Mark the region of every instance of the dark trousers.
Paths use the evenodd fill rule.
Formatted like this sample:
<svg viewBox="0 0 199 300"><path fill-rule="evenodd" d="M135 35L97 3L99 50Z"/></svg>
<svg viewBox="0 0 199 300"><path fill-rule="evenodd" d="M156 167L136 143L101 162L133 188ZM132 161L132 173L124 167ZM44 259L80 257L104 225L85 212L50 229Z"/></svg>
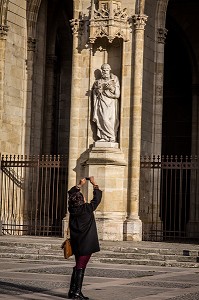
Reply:
<svg viewBox="0 0 199 300"><path fill-rule="evenodd" d="M76 266L76 270L81 269L85 269L87 265L87 263L88 263L91 256L91 253L90 255L80 256L75 255Z"/></svg>

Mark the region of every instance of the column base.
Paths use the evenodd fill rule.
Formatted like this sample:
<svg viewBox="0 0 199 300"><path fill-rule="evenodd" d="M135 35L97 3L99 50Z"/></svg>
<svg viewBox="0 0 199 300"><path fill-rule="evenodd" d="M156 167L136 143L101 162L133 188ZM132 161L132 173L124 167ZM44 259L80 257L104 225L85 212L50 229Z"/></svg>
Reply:
<svg viewBox="0 0 199 300"><path fill-rule="evenodd" d="M97 211L96 214L96 219L98 234L99 240L108 241L123 241L124 239L123 229L124 227L125 214L124 213L114 212L101 212Z"/></svg>
<svg viewBox="0 0 199 300"><path fill-rule="evenodd" d="M124 240L129 241L142 241L142 223L140 219L136 218L129 218L125 221L124 228Z"/></svg>

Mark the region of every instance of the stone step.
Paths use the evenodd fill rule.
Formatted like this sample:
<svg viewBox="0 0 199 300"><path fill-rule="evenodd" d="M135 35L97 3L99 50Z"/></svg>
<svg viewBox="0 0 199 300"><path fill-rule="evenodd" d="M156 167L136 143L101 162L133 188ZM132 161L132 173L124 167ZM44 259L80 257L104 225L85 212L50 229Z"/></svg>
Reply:
<svg viewBox="0 0 199 300"><path fill-rule="evenodd" d="M15 253L11 252L9 253L0 253L0 258L7 258L20 259L37 260L46 260L53 261L51 260L58 261L64 261L63 252L62 255L53 255L47 254L43 255L34 253ZM71 259L73 258L68 258Z"/></svg>
<svg viewBox="0 0 199 300"><path fill-rule="evenodd" d="M163 261L147 259L135 259L123 258L123 259L115 257L116 258L108 258L97 256L92 256L91 261L91 262L96 263L94 262L103 263L116 264L137 265L159 266L174 267L194 268L198 268L199 267L199 263L189 262L181 262L174 260L167 260ZM62 256L50 255L31 254L23 253L0 253L0 258L24 259L30 260L51 261L65 261L62 254ZM75 259L71 257L67 260L72 261Z"/></svg>
<svg viewBox="0 0 199 300"><path fill-rule="evenodd" d="M107 256L111 256L120 258L124 256L124 254L126 258L131 258L144 257L146 256L151 259L156 259L156 256L158 256L160 260L165 260L165 257L169 257L172 259L176 259L177 257L181 260L183 259L187 261L198 259L198 250L186 251L181 252L179 251L169 251L169 249L160 249L157 251L153 251L158 249L143 249L127 248L129 249L123 248L124 249L119 248L103 247L102 245L102 250L98 253L103 253ZM62 256L61 244L54 244L56 245L48 244L40 244L36 243L31 244L13 243L0 243L0 252L16 252L40 254L53 254L60 253Z"/></svg>
<svg viewBox="0 0 199 300"><path fill-rule="evenodd" d="M109 252L103 250L97 253L92 256L92 261L95 262L113 263L122 264L150 265L157 266L164 266L187 267L199 267L199 263L197 263L197 259L193 257L182 256L174 255L165 255L165 256L157 254L148 254L128 253L118 253L109 251ZM7 248L1 249L0 256L2 258L8 258L40 260L49 260L53 261L57 260L64 261L63 254L62 250L58 250L50 251L42 249L38 250L39 249L26 248L20 247L15 249L11 248Z"/></svg>
<svg viewBox="0 0 199 300"><path fill-rule="evenodd" d="M128 253L149 254L171 255L176 255L191 256L198 257L199 255L199 246L198 249L189 249L188 245L187 248L182 249L178 249L177 247L174 249L169 248L139 247L126 247L107 245L105 245L107 244L102 242L101 245L101 249L106 251L110 251L118 253L122 252L123 253ZM31 249L31 251L35 251L43 249L44 251L55 250L60 250L61 243L63 242L63 239L59 239L59 241L54 243L40 242L27 242L5 241L1 241L1 238L0 240L0 247L17 248L24 248Z"/></svg>
<svg viewBox="0 0 199 300"><path fill-rule="evenodd" d="M137 253L131 252L119 252L108 250L104 250L102 249L101 251L95 254L95 256L98 256L104 258L112 258L117 259L115 258L121 259L125 258L126 260L129 259L134 259L139 260L137 259L145 260L143 259L160 261L173 260L184 262L192 262L196 263L198 261L198 257L194 256L187 256L171 254L164 255L157 253L141 253L135 252ZM58 258L63 256L63 252L61 248L55 247L54 248L47 246L43 247L39 247L35 245L33 246L35 247L23 247L22 245L18 246L14 245L16 246L10 245L12 246L1 246L0 249L0 256L1 258L1 254L6 254L4 253L10 254L14 253L15 254L21 254L23 257L23 254L32 255L38 258L38 257L45 256L49 256Z"/></svg>
<svg viewBox="0 0 199 300"><path fill-rule="evenodd" d="M192 267L199 268L199 254L198 256L199 249L197 245L186 245L178 244L177 246L173 245L146 243L139 243L137 247L131 246L131 243L113 242L115 243L105 242L101 242L101 251L94 254L91 258L93 262L102 262L107 263L128 264L143 265L164 266L187 267ZM8 258L40 260L46 260L51 261L55 260L64 261L61 245L64 239L58 238L51 239L45 238L21 238L14 237L13 239L4 237L0 239L0 258Z"/></svg>
<svg viewBox="0 0 199 300"><path fill-rule="evenodd" d="M188 245L187 248L188 249L181 249L175 248L177 249L165 248L151 248L145 247L147 248L135 247L128 247L110 246L102 245L104 251L105 250L110 250L115 252L130 253L138 253L145 254L152 253L166 255L174 255L193 256L199 256L199 247L198 250L189 249Z"/></svg>
<svg viewBox="0 0 199 300"><path fill-rule="evenodd" d="M97 262L113 264L125 264L140 265L159 266L174 267L193 268L197 268L199 267L199 263L189 262L181 262L174 260L159 261L153 260L141 259L135 260L137 259L129 259L107 258L99 257L98 259L94 258L92 258L93 260L93 262Z"/></svg>
<svg viewBox="0 0 199 300"><path fill-rule="evenodd" d="M171 254L164 255L156 253L139 253L117 252L107 251L101 250L100 252L95 254L97 256L99 255L100 257L107 258L114 258L123 259L121 258L130 259L146 259L160 261L173 260L181 262L193 262L195 263L199 261L199 258L196 256L185 256L181 255Z"/></svg>

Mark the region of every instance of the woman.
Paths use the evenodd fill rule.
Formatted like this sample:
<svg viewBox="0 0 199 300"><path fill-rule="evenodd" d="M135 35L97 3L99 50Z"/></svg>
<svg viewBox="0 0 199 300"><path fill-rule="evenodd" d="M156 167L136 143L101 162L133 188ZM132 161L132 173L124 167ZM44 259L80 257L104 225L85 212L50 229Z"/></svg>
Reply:
<svg viewBox="0 0 199 300"><path fill-rule="evenodd" d="M87 204L83 195L80 190L82 186L86 183L86 178L81 179L78 185L73 187L68 191L69 197L68 203L69 207L68 209L70 214L69 220L70 236L72 249L75 256L76 265L73 269L70 285L70 289L68 293L68 299L90 299L83 295L81 290L85 271L87 264L93 252L101 251L100 250L97 231L94 214L93 212L101 202L102 192L94 181L94 177L90 177L89 179L94 188L93 193L93 199Z"/></svg>

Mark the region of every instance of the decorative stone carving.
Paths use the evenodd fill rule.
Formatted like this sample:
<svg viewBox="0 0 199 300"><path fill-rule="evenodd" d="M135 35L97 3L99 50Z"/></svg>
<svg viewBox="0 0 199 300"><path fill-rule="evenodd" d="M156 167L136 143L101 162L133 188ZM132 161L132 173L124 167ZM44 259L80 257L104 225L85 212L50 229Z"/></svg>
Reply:
<svg viewBox="0 0 199 300"><path fill-rule="evenodd" d="M75 19L70 20L71 25L73 34L76 35L80 34L81 36L83 32L84 23L85 21L84 22L81 12L78 20L77 18Z"/></svg>
<svg viewBox="0 0 199 300"><path fill-rule="evenodd" d="M157 31L157 37L158 43L166 44L165 43L165 42L168 30L165 28L158 28Z"/></svg>
<svg viewBox="0 0 199 300"><path fill-rule="evenodd" d="M7 21L7 13L9 0L0 0L0 37L1 39L5 39L7 35L8 30Z"/></svg>
<svg viewBox="0 0 199 300"><path fill-rule="evenodd" d="M121 2L117 0L99 0L99 6L97 10L95 7L94 1L92 0L91 13L90 25L90 29L89 42L94 43L97 38L101 38L106 37L111 44L115 38L120 38L125 41L129 41L130 25L130 19L128 16L126 8L121 9Z"/></svg>
<svg viewBox="0 0 199 300"><path fill-rule="evenodd" d="M144 30L148 17L149 16L137 14L133 16L134 26L135 26L135 30Z"/></svg>
<svg viewBox="0 0 199 300"><path fill-rule="evenodd" d="M27 43L27 47L28 45L27 49L28 51L32 51L35 52L36 46L36 39L31 37L29 37Z"/></svg>
<svg viewBox="0 0 199 300"><path fill-rule="evenodd" d="M5 39L7 35L8 30L8 26L6 25L0 25L0 37L1 39Z"/></svg>

